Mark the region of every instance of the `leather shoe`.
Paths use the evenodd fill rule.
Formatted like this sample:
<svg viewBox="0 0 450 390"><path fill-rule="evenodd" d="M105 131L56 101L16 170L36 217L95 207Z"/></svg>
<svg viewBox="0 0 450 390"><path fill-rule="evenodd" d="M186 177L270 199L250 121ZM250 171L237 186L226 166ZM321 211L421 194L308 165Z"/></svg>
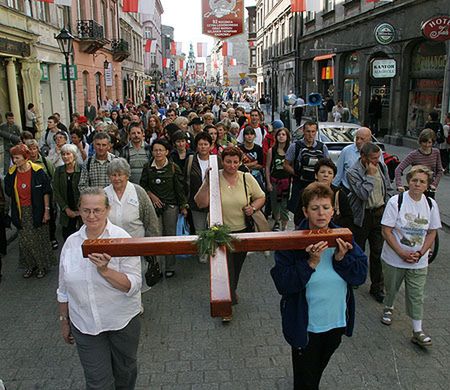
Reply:
<svg viewBox="0 0 450 390"><path fill-rule="evenodd" d="M370 294L377 302L382 303L383 303L385 296L384 292L380 291L375 291L377 292L370 292Z"/></svg>

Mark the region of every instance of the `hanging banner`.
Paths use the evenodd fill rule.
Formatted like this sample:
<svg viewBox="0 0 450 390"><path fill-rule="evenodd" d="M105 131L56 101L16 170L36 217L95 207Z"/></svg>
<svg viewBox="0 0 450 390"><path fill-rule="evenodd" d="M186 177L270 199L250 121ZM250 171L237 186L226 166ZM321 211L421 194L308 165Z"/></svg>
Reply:
<svg viewBox="0 0 450 390"><path fill-rule="evenodd" d="M220 0L202 0L202 6L203 34L215 37L221 39L226 38L243 33L244 19L244 0L230 0L226 1Z"/></svg>
<svg viewBox="0 0 450 390"><path fill-rule="evenodd" d="M113 73L112 64L113 63L109 62L108 67L109 68L105 69L105 83L106 87L112 87L113 85Z"/></svg>
<svg viewBox="0 0 450 390"><path fill-rule="evenodd" d="M203 63L196 63L196 74L200 77L202 77L204 74L205 64Z"/></svg>

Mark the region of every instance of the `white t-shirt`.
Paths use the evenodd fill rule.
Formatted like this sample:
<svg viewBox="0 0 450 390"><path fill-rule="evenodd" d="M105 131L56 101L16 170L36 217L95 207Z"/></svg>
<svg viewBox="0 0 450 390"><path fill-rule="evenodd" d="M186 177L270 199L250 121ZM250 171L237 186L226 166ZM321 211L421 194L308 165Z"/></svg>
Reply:
<svg viewBox="0 0 450 390"><path fill-rule="evenodd" d="M198 162L201 169L202 178L202 182L205 179L206 173L209 167L209 158L208 160L204 160L200 159L197 155Z"/></svg>
<svg viewBox="0 0 450 390"><path fill-rule="evenodd" d="M388 202L382 218L381 224L389 227L393 227L393 234L396 239L404 250L415 252L421 249L428 230L433 230L441 228L438 204L431 198L432 206L431 210L424 194L420 201L415 201L409 196L409 192L405 192L403 196L403 200L400 211L398 211L398 195L393 196ZM381 257L383 261L392 266L400 268L417 269L428 267L428 250L422 257L418 263L409 263L400 258L394 250L384 241Z"/></svg>

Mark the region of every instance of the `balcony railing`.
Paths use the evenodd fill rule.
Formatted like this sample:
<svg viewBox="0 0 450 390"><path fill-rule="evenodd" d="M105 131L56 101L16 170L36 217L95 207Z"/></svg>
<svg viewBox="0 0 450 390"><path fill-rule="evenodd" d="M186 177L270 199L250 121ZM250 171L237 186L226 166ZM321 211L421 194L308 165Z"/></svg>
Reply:
<svg viewBox="0 0 450 390"><path fill-rule="evenodd" d="M129 46L129 42L121 38L120 39L112 40L111 44L111 48L113 52L113 58L114 60L119 62L123 61L130 56Z"/></svg>
<svg viewBox="0 0 450 390"><path fill-rule="evenodd" d="M104 39L104 28L94 20L78 20L77 25L78 37L81 39L86 39L90 40L95 39Z"/></svg>
<svg viewBox="0 0 450 390"><path fill-rule="evenodd" d="M85 52L92 54L109 42L105 37L104 33L104 29L102 25L98 24L95 20L77 20L77 27L78 37L82 43L81 49Z"/></svg>

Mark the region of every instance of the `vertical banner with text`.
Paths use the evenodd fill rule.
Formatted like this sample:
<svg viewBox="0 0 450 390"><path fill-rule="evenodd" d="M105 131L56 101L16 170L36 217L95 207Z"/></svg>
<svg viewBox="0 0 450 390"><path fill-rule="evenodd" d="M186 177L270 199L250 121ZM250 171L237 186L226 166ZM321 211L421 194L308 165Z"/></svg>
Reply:
<svg viewBox="0 0 450 390"><path fill-rule="evenodd" d="M224 1L202 0L202 8L203 34L222 39L241 34L243 33L244 17L244 0L232 0Z"/></svg>

